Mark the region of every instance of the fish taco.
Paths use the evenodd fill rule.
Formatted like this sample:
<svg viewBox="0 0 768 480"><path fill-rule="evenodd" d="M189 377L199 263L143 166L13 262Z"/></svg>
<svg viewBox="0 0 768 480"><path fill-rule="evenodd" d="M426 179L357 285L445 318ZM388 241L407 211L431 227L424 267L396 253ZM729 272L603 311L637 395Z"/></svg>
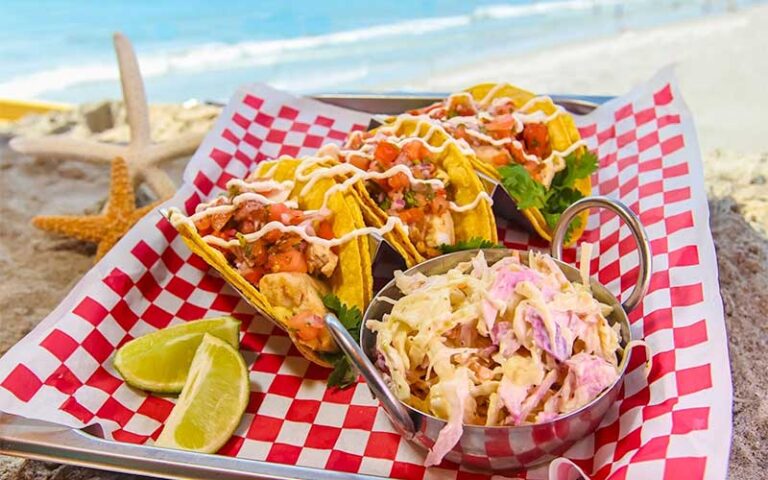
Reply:
<svg viewBox="0 0 768 480"><path fill-rule="evenodd" d="M344 359L325 327L323 317L328 311L340 308L358 313L364 310L372 295L371 261L367 233L357 199L352 192L331 189L337 184L330 178L319 179L308 194L297 195L304 185L293 180L300 160L282 159L263 164L245 179L232 179L227 184L228 191L215 199L197 206L194 214L186 216L177 209L169 209L167 216L191 250L212 266L251 303L283 327L302 354L311 361L324 366L336 366Z"/></svg>
<svg viewBox="0 0 768 480"><path fill-rule="evenodd" d="M546 96L539 96L505 83L493 84L478 85L452 95L441 101L408 113L436 120L445 131L464 145L468 145L474 153L470 158L475 170L500 181L539 235L551 241L553 229L562 212L575 201L591 193L591 174L597 169L597 159L587 149L576 128L572 116ZM568 237L569 243L575 242L585 229L588 213L586 210L573 221Z"/></svg>
<svg viewBox="0 0 768 480"><path fill-rule="evenodd" d="M344 183L351 184L361 201L362 212L368 225L382 228L396 219L395 225L386 236L404 256L409 266L443 253L446 248L473 243L483 243L476 246L488 246L498 241L495 220L491 208L492 200L484 189L469 160L446 132L435 124L404 116L392 123L367 132L353 132L341 148L330 145L320 150L322 154L338 162L330 171L345 178Z"/></svg>

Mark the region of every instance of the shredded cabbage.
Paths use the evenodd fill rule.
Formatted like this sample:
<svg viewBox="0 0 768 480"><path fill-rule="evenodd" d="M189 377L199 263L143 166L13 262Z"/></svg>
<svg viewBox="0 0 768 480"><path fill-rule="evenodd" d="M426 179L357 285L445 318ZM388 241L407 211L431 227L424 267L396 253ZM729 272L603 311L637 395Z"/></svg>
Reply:
<svg viewBox="0 0 768 480"><path fill-rule="evenodd" d="M582 283L571 283L548 255L530 252L528 267L516 257L505 258L489 267L481 251L475 258L441 275L432 276L395 274L396 284L404 295L394 303L392 310L379 321L369 320L368 327L377 332L377 349L386 366L385 377L398 398L418 409L447 421L427 459L427 465L438 464L458 441L465 425L521 425L547 421L585 405L616 380L621 352L618 330L606 320L612 309L592 297L584 266L582 270Z"/></svg>

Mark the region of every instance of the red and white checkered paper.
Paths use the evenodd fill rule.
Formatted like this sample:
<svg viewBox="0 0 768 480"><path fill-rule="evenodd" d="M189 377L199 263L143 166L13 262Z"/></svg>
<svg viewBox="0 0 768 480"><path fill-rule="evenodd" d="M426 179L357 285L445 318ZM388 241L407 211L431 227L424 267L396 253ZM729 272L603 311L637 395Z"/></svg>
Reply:
<svg viewBox="0 0 768 480"><path fill-rule="evenodd" d="M192 256L168 222L155 211L139 222L129 234L84 277L57 309L0 360L0 411L77 427L99 423L107 438L120 442L144 443L156 438L174 401L129 388L111 366L114 350L131 339L170 325L208 316L231 314L242 320L241 349L250 368L252 391L243 422L220 454L309 467L398 478L488 478L449 463L425 470L423 452L398 436L364 384L344 390L326 389L327 371L304 360L284 333L260 317L198 257ZM731 387L725 330L699 152L692 119L669 72L665 71L644 85L577 120L581 133L601 158L593 192L620 198L639 215L652 241L653 273L650 292L630 317L634 335L647 341L653 352L653 368L645 380L642 353L633 355L620 397L595 433L583 440L550 465L509 477L572 479L581 470L594 479L710 479L725 478L731 425ZM262 158L311 153L324 142L341 142L349 131L366 127L369 116L294 97L258 85L239 90L187 167L180 192L168 203L191 211L201 201L219 193L229 178L245 176ZM637 278L637 257L630 232L609 212L593 212L584 239L599 246L590 266L599 280L615 293L627 296ZM517 248L545 246L499 221L499 238Z"/></svg>

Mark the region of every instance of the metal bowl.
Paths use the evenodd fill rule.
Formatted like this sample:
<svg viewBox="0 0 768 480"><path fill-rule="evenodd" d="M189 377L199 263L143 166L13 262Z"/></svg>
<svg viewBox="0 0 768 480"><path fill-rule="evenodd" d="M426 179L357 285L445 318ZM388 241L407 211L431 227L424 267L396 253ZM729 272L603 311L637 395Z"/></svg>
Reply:
<svg viewBox="0 0 768 480"><path fill-rule="evenodd" d="M550 421L532 425L488 427L464 424L461 439L446 456L446 460L477 468L489 470L511 470L530 467L550 460L560 455L577 441L595 430L606 413L616 399L627 367L628 357L626 349L620 361L618 378L596 398L579 409L560 416ZM440 431L446 425L445 421L400 402L388 388L374 362L376 357L376 334L365 327L367 320L380 319L392 309L392 303L380 300L382 296L397 299L403 295L392 280L374 297L364 316L359 346L332 314L325 317L331 334L363 376L373 393L379 400L397 430L408 439L425 448L432 448ZM637 217L624 204L604 197L588 197L573 204L562 216L554 232L551 254L567 278L575 283L581 280L577 269L561 261L563 240L569 223L582 210L593 207L607 208L618 214L629 226L637 242L640 260L638 283L627 301L622 305L614 295L594 279L590 280L593 295L598 300L614 308L608 318L609 324L620 324L621 344L624 348L632 339L627 315L642 299L648 288L651 272L651 259L648 239ZM460 263L470 260L479 250L452 253L435 258L409 269L406 273L420 272L426 275L438 275L446 272ZM519 252L505 249L484 249L484 253L489 264ZM521 261L527 264L527 255L521 255Z"/></svg>

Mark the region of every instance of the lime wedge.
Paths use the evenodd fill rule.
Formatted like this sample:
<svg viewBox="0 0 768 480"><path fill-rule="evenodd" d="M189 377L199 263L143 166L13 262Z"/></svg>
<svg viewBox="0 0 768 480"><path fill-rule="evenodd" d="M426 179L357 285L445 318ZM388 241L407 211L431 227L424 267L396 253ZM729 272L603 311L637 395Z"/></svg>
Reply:
<svg viewBox="0 0 768 480"><path fill-rule="evenodd" d="M203 340L198 348L189 371L189 375L176 404L172 410L161 433L156 442L157 446L195 451L205 453L215 453L225 444L237 427L248 403L249 395L249 378L245 363L239 352L229 344L209 334L205 334Z"/></svg>
<svg viewBox="0 0 768 480"><path fill-rule="evenodd" d="M179 393L186 382L189 369L196 351L202 340L204 334L208 333L223 340L234 347L238 346L240 322L232 317L225 316L193 321L161 330L135 339L122 346L115 354L114 365L116 369L129 385L148 391L160 393Z"/></svg>

